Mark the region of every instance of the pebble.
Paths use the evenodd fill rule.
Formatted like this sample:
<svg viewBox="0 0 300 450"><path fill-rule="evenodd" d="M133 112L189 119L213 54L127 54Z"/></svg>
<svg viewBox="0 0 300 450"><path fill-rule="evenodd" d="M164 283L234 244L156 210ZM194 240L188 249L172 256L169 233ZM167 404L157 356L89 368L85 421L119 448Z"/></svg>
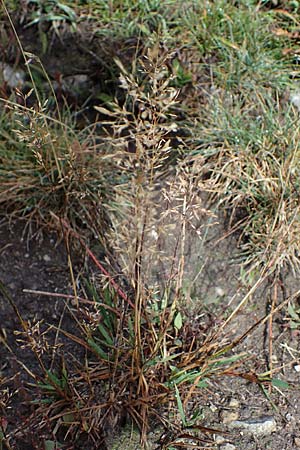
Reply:
<svg viewBox="0 0 300 450"><path fill-rule="evenodd" d="M240 402L235 398L231 398L229 401L228 406L231 408L238 408L240 406Z"/></svg>
<svg viewBox="0 0 300 450"><path fill-rule="evenodd" d="M236 421L238 419L239 415L240 414L236 411L232 410L224 410L222 411L221 411L220 415L223 423L225 424Z"/></svg>
<svg viewBox="0 0 300 450"><path fill-rule="evenodd" d="M209 405L210 410L213 412L214 412L218 411L218 407L212 403Z"/></svg>
<svg viewBox="0 0 300 450"><path fill-rule="evenodd" d="M7 84L10 88L18 88L22 87L25 81L25 72L21 69L17 69L5 63L0 63L0 70L2 71L2 75L3 79Z"/></svg>
<svg viewBox="0 0 300 450"><path fill-rule="evenodd" d="M277 355L273 354L271 358L272 359L272 363L276 364L277 362L278 364L278 359Z"/></svg>
<svg viewBox="0 0 300 450"><path fill-rule="evenodd" d="M299 373L300 371L300 365L299 364L295 364L297 365L294 365L294 370Z"/></svg>
<svg viewBox="0 0 300 450"><path fill-rule="evenodd" d="M220 450L236 450L236 448L233 444L227 443L225 444L224 444L220 446Z"/></svg>
<svg viewBox="0 0 300 450"><path fill-rule="evenodd" d="M296 447L300 447L300 438L296 437L294 439L294 443Z"/></svg>
<svg viewBox="0 0 300 450"><path fill-rule="evenodd" d="M225 443L226 441L227 440L223 437L225 436L219 435L218 434L215 438L215 443L219 445Z"/></svg>
<svg viewBox="0 0 300 450"><path fill-rule="evenodd" d="M299 92L295 92L291 97L290 100L293 105L300 111L300 94Z"/></svg>
<svg viewBox="0 0 300 450"><path fill-rule="evenodd" d="M239 428L240 430L253 435L266 435L270 434L276 430L276 422L273 416L263 416L255 419L243 420L236 420L229 423L230 428Z"/></svg>
<svg viewBox="0 0 300 450"><path fill-rule="evenodd" d="M217 296L219 297L223 297L225 294L224 288L223 290L221 287L215 287L215 291Z"/></svg>
<svg viewBox="0 0 300 450"><path fill-rule="evenodd" d="M287 413L285 416L286 420L289 422L290 422L295 420L294 416L290 413Z"/></svg>
<svg viewBox="0 0 300 450"><path fill-rule="evenodd" d="M49 255L45 254L43 257L43 260L46 262L50 262L51 261L51 257Z"/></svg>

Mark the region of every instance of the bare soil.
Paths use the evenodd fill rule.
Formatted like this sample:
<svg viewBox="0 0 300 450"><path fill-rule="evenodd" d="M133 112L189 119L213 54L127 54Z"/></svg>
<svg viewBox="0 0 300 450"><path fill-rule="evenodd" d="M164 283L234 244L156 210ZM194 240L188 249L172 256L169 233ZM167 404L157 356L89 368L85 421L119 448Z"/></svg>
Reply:
<svg viewBox="0 0 300 450"><path fill-rule="evenodd" d="M45 332L51 341L56 342L55 327L62 325L67 330L71 331L72 321L66 310L64 300L59 297L53 297L24 292L28 290L55 293L71 293L66 253L62 244L57 245L57 238L56 234L44 235L39 234L39 238L28 239L28 233L24 228L24 223L20 222L12 225L4 224L0 227L0 280L8 294L14 303L23 321L30 327L35 327L38 336ZM6 432L10 433L14 429L14 437L12 448L21 449L44 448L44 431L39 437L30 427L30 417L35 408L31 403L35 399L35 389L29 387L28 383L36 383L41 370L37 360L29 348L22 324L19 317L3 292L0 296L1 354L0 379L3 397L2 418L8 421ZM6 403L8 391L12 397ZM36 374L36 378L31 378L30 373ZM27 431L23 434L25 427Z"/></svg>

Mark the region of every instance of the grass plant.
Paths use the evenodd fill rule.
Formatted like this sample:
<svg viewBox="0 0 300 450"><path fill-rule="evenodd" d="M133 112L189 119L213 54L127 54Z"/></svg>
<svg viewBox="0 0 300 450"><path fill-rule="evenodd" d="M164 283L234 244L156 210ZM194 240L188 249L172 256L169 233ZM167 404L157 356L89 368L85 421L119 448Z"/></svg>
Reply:
<svg viewBox="0 0 300 450"><path fill-rule="evenodd" d="M72 128L72 124L63 124L57 120L51 118L45 110L37 111L31 108L13 105L10 111L3 114L2 119L3 124L0 151L2 164L0 170L1 182L1 197L0 202L4 210L13 217L22 217L28 221L36 221L43 226L47 225L51 227L51 213L55 214L70 221L73 225L87 227L87 223L97 236L97 230L101 229L108 220L105 214L105 204L108 200L109 194L109 172L113 170L113 164L97 154L97 148L91 134L86 134L82 139Z"/></svg>
<svg viewBox="0 0 300 450"><path fill-rule="evenodd" d="M65 295L66 309L74 324L74 332L66 331L60 322L56 327L56 339L53 345L52 327L26 321L2 283L0 291L20 321L19 344L32 351L40 368L36 374L19 359L19 364L31 378L31 386L39 397L40 406L36 405L26 426L31 433L39 431L48 436L48 449L69 441L104 449L107 430L116 429L124 422L134 423L141 432L141 445L145 447L151 424L160 421L173 432L170 446L188 446L189 438L201 443L202 437L187 431L191 428L208 433L215 433L201 424L197 413L189 415L189 403L207 387L211 378L225 374L250 379L239 368L246 355L231 352L257 325L266 323L282 306L276 307L241 336L228 337L226 328L258 287L271 275L278 277L283 267L289 265L295 272L299 270L299 140L298 111L289 102L292 78L297 70L293 59L293 28L298 22L298 7L288 1L285 10L272 9L269 2L244 1L166 2L165 8L157 1L99 2L77 2L73 5L47 2L47 17L38 16L35 21L55 21L54 11L70 12L69 6L75 7L72 22L90 19L95 33L138 38L139 45L129 66L116 59L110 63L119 73L116 91L95 107L100 121L80 131L75 128L71 115L63 116L51 89L55 111L41 100L38 88L31 77L33 91L27 95L18 90L9 98L1 98L0 162L0 210L11 219L22 217L30 224L34 221L43 226L55 227L63 232L68 249L76 240L101 272L96 281L88 277L82 280L78 291L69 254L74 296ZM243 298L221 324L204 323L189 312L184 294L187 235L201 239L203 218L214 215L201 200L208 194L213 205L227 212L230 231L239 229L239 242L246 267L257 275ZM99 261L89 246L86 229L101 239L110 250L105 262ZM0 449L3 442L8 448L14 436L3 419L0 423ZM66 339L74 344L74 353L70 354L63 346ZM20 48L30 74L30 55ZM9 395L1 404L1 416L9 401ZM252 373L250 382L262 383L259 377ZM99 125L102 131L98 140L94 136ZM272 382L273 372L271 366L267 382ZM30 106L31 95L35 95L35 107ZM162 241L168 244L168 251L162 249ZM34 1L38 13L42 5Z"/></svg>
<svg viewBox="0 0 300 450"><path fill-rule="evenodd" d="M262 88L254 90L242 99L238 95L234 97L224 91L221 97L213 95L206 116L205 128L201 123L201 142L195 155L206 158L207 171L211 174L207 180L207 189L223 208L228 211L230 227L236 230L238 226L241 231L240 244L250 268L254 269L262 266L280 270L287 264L297 272L299 265L298 238L299 212L297 204L298 190L296 178L299 170L298 163L298 111L290 104L281 101L277 93Z"/></svg>

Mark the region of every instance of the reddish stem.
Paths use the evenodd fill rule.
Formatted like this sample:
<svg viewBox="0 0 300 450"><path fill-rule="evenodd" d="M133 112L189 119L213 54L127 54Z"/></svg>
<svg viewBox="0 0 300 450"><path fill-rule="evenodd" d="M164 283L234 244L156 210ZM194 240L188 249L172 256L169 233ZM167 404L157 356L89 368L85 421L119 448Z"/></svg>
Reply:
<svg viewBox="0 0 300 450"><path fill-rule="evenodd" d="M70 233L74 235L79 241L86 251L89 256L100 270L108 279L110 284L113 288L120 296L123 300L127 302L132 308L134 308L134 304L132 302L125 293L115 281L109 273L98 260L96 257L80 236L76 231L72 229L64 219L60 218L59 219L60 221L63 226L67 229L68 233ZM57 215L55 217L58 219Z"/></svg>

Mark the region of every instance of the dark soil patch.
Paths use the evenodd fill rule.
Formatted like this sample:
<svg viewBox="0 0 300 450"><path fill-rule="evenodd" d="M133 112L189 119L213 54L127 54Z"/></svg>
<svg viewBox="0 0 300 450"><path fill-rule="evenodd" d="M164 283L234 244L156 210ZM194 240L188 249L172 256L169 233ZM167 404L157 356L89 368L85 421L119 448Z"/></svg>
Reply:
<svg viewBox="0 0 300 450"><path fill-rule="evenodd" d="M55 92L57 101L60 105L74 111L80 110L80 118L87 117L86 122L82 125L78 117L79 127L89 124L90 120L95 120L96 113L93 107L108 99L113 100L114 96L122 97L123 92L119 87L118 77L120 70L114 62L114 58L121 60L125 67L130 68L132 62L142 51L142 44L136 36L126 39L98 36L93 33L88 23L81 23L76 32L71 32L69 25L59 32L59 36L52 28L42 33L48 44L43 48L41 32L37 26L28 27L24 24L17 26L18 39L27 55L27 60L42 101L49 100L53 93L49 85L49 79ZM31 79L16 38L9 27L3 24L1 30L3 42L7 44L0 48L0 62L24 71L25 79L18 87L24 94L30 90L32 86ZM35 105L36 99L34 93L26 101L27 106ZM1 87L3 95L8 97L10 93L9 84Z"/></svg>
<svg viewBox="0 0 300 450"><path fill-rule="evenodd" d="M44 448L44 442L47 437L52 438L47 429L38 433L34 427L31 428L32 414L36 407L31 403L37 400L38 391L32 388L29 383L37 383L42 373L39 363L29 345L30 335L37 338L40 348L35 349L47 368L57 368L60 363L60 345L64 345L63 351L65 355L72 354L74 360L82 354L77 346L69 340L64 340L62 335L57 336L55 328L60 327L69 332L74 332L74 322L66 308L65 298L24 292L25 290L40 291L54 293L72 294L72 290L69 280L69 273L66 253L63 243L57 244L57 236L53 234L27 240L23 222L11 225L2 225L0 229L0 280L15 306L23 322L23 326L15 311L4 293L0 293L1 357L0 378L2 385L3 404L1 410L2 420L7 421L6 433L13 435L9 441L12 448L20 449L33 448L39 449ZM24 323L30 332L26 333L24 329ZM10 392L11 398L5 401ZM48 349L49 344L55 347Z"/></svg>

